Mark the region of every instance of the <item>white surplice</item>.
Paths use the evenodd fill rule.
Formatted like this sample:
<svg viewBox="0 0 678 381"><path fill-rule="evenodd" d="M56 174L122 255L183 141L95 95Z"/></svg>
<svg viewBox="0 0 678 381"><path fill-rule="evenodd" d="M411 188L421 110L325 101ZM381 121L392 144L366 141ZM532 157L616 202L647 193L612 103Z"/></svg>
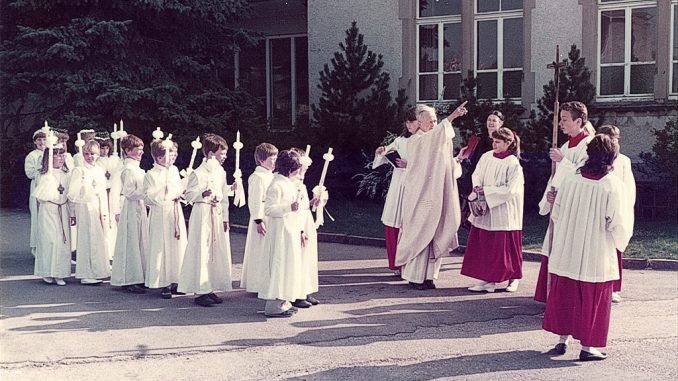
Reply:
<svg viewBox="0 0 678 381"><path fill-rule="evenodd" d="M108 240L109 252L111 259L115 252L115 248L118 226L115 216L121 214L121 199L125 199L121 195L121 174L123 167L123 162L119 157L115 156L103 157L98 157L97 165L103 168L107 180L106 182L108 215L110 216L106 230Z"/></svg>
<svg viewBox="0 0 678 381"><path fill-rule="evenodd" d="M248 179L248 196L247 203L250 214L243 259L242 271L240 287L246 289L247 292L252 292L257 293L264 290L268 283L268 273L266 270L268 267L268 259L263 250L263 245L265 237L257 232L257 225L255 220L261 220L265 227L268 228L268 218L266 218L264 209L265 203L266 192L274 176L272 171L258 165Z"/></svg>
<svg viewBox="0 0 678 381"><path fill-rule="evenodd" d="M387 226L399 228L400 215L399 215L402 203L402 196L403 192L402 181L405 172L405 168L393 167L392 175L390 185L387 193L381 218L382 223ZM392 151L397 151L402 160L408 161L408 152L407 147L409 139L402 136L399 136L391 143L385 147L384 153L388 153ZM373 168L390 162L386 159L384 155L376 155L373 164Z"/></svg>
<svg viewBox="0 0 678 381"><path fill-rule="evenodd" d="M214 159L207 159L189 175L185 197L186 201L193 203L188 228L188 239L178 286L179 292L192 293L200 295L216 291L228 291L232 289L231 278L231 253L229 233L224 231L223 223L229 221L229 206L228 195L231 189L226 183L226 173L219 163ZM201 195L209 188L213 193L206 198Z"/></svg>
<svg viewBox="0 0 678 381"><path fill-rule="evenodd" d="M617 256L616 251L618 247L626 247L630 235L625 230L625 224L622 216L621 181L610 173L599 180L588 179L579 174L572 174L560 185L551 216L555 225L552 251L549 257L548 268L550 273L576 280L588 282L605 282L619 279Z"/></svg>
<svg viewBox="0 0 678 381"><path fill-rule="evenodd" d="M100 279L110 276L110 270L107 240L104 228L107 224L108 215L105 207L106 201L105 176L103 170L99 167L84 163L81 167L73 168L68 189L68 197L74 206L76 221L77 241L76 278L83 279Z"/></svg>
<svg viewBox="0 0 678 381"><path fill-rule="evenodd" d="M560 148L564 158L556 164L556 171L554 176L548 182L542 198L539 203L539 213L542 215L548 215L551 211L551 205L547 200L547 194L553 186L557 191L564 179L575 173L577 169L585 163L588 158L586 150L589 142L593 139L593 136L587 136L574 147L569 147L569 141L563 144ZM541 251L541 255L548 256L550 249L549 244L550 228L547 229Z"/></svg>
<svg viewBox="0 0 678 381"><path fill-rule="evenodd" d="M306 298L301 279L303 275L301 257L301 224L298 211L291 211L291 204L298 198L298 190L292 179L276 173L266 193L265 206L265 214L270 218L264 245L264 252L268 259L268 268L264 270L269 272L269 282L266 288L257 294L260 299L271 300L281 300L292 301Z"/></svg>
<svg viewBox="0 0 678 381"><path fill-rule="evenodd" d="M145 280L145 271L147 258L149 226L146 208L144 201L144 181L145 171L139 167L140 161L128 158L123 161L123 169L121 173L121 193L124 198L116 237L115 252L113 259L113 268L110 282L112 286L125 286L139 284L143 284Z"/></svg>
<svg viewBox="0 0 678 381"><path fill-rule="evenodd" d="M174 166L167 168L155 163L153 168L147 172L144 178L144 185L145 203L150 207L149 220L149 246L145 285L150 288L168 287L173 283L178 283L183 259L187 244L187 234L184 216L179 199L184 191L178 170Z"/></svg>
<svg viewBox="0 0 678 381"><path fill-rule="evenodd" d="M518 159L513 154L503 159L494 157L493 150L482 155L472 176L473 186L483 186L485 197L489 210L484 216L470 216L469 221L476 227L488 231L511 231L522 230L523 222L524 182L523 171Z"/></svg>
<svg viewBox="0 0 678 381"><path fill-rule="evenodd" d="M636 200L636 185L634 175L633 176L631 161L627 156L620 153L613 164L613 171L610 173L622 181L623 187L621 195L622 201L622 208L621 212L625 226L623 230L629 234L629 241L633 233L635 217L634 214L634 208ZM616 248L621 252L625 252L626 246Z"/></svg>
<svg viewBox="0 0 678 381"><path fill-rule="evenodd" d="M60 169L53 169L49 174L38 174L35 196L40 204L37 221L39 234L37 238L34 271L34 275L44 277L66 278L71 276L71 243L69 217L71 217L72 209L68 204L67 193L70 174Z"/></svg>

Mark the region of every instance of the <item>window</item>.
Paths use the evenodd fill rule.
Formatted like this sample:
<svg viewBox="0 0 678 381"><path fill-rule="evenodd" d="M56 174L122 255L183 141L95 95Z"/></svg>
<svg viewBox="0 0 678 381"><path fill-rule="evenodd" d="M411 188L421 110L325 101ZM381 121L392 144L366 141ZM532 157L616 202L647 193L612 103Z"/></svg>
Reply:
<svg viewBox="0 0 678 381"><path fill-rule="evenodd" d="M671 58L670 73L671 83L670 92L673 94L678 94L678 1L674 1L672 5L671 20L672 29L671 38Z"/></svg>
<svg viewBox="0 0 678 381"><path fill-rule="evenodd" d="M475 70L477 82L477 97L483 99L521 98L523 71L523 31L522 0L477 0L476 4L475 27Z"/></svg>
<svg viewBox="0 0 678 381"><path fill-rule="evenodd" d="M600 30L598 44L599 62L597 87L599 96L616 98L621 97L635 96L646 97L654 94L654 77L656 70L657 40L657 26L656 1L633 2L621 1L600 0L599 13L599 20Z"/></svg>
<svg viewBox="0 0 678 381"><path fill-rule="evenodd" d="M461 0L443 0L439 1L419 0L419 19L417 29L418 58L417 63L417 97L419 101L434 101L455 99L460 95L462 50L461 19Z"/></svg>
<svg viewBox="0 0 678 381"><path fill-rule="evenodd" d="M283 37L270 37L260 42L256 47L247 49L236 55L236 84L256 96L266 99L266 111L269 128L280 130L288 130L308 121L309 106L308 83L308 44L306 36L287 36Z"/></svg>

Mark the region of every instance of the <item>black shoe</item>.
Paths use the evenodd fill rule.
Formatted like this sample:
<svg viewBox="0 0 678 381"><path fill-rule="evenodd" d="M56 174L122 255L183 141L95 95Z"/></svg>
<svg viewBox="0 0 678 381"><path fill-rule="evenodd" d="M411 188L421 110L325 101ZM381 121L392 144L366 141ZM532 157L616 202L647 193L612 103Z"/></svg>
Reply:
<svg viewBox="0 0 678 381"><path fill-rule="evenodd" d="M164 299L170 299L172 298L172 294L169 287L164 287L161 291L161 297Z"/></svg>
<svg viewBox="0 0 678 381"><path fill-rule="evenodd" d="M186 295L185 293L181 292L178 291L178 286L176 283L172 283L170 287L170 290L171 294L176 295Z"/></svg>
<svg viewBox="0 0 678 381"><path fill-rule="evenodd" d="M433 280L425 280L424 284L427 290L428 289L436 289L436 285L434 284Z"/></svg>
<svg viewBox="0 0 678 381"><path fill-rule="evenodd" d="M209 296L210 295L206 294L195 298L194 300L195 304L205 307L211 307L214 302L213 301Z"/></svg>
<svg viewBox="0 0 678 381"><path fill-rule="evenodd" d="M418 290L426 290L427 288L425 284L423 283L419 283L409 282L410 286L415 289Z"/></svg>
<svg viewBox="0 0 678 381"><path fill-rule="evenodd" d="M290 310L287 310L280 313L274 314L265 314L266 317L275 318L287 318L291 317L296 313Z"/></svg>
<svg viewBox="0 0 678 381"><path fill-rule="evenodd" d="M607 358L607 354L603 353L599 354L601 355L591 353L583 350L580 351L579 360L582 361L599 361L604 360Z"/></svg>
<svg viewBox="0 0 678 381"><path fill-rule="evenodd" d="M320 304L319 300L318 300L312 296L308 295L310 296L307 296L306 301L313 305L317 305Z"/></svg>
<svg viewBox="0 0 678 381"><path fill-rule="evenodd" d="M127 292L138 294L145 294L146 292L145 288L141 286L134 284L136 285L132 285L124 286L123 289Z"/></svg>
<svg viewBox="0 0 678 381"><path fill-rule="evenodd" d="M206 295L211 299L214 304L221 304L223 303L223 299L217 296L217 295L212 292Z"/></svg>
<svg viewBox="0 0 678 381"><path fill-rule="evenodd" d="M313 305L309 302L305 300L301 299L298 299L291 303L292 305L293 306L299 308L308 308L312 306Z"/></svg>
<svg viewBox="0 0 678 381"><path fill-rule="evenodd" d="M554 352L559 355L563 355L566 353L567 349L567 344L563 343L558 343L554 348Z"/></svg>
<svg viewBox="0 0 678 381"><path fill-rule="evenodd" d="M296 307L292 306L287 310L289 311L293 311L291 312L296 313L300 310Z"/></svg>

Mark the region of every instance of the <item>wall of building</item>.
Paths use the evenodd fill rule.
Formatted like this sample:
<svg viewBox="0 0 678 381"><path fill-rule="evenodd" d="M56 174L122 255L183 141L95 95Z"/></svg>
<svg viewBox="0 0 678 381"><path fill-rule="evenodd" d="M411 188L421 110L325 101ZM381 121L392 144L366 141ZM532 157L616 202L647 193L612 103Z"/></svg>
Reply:
<svg viewBox="0 0 678 381"><path fill-rule="evenodd" d="M531 64L534 75L534 99L540 99L543 94L543 86L553 79L555 73L550 69L546 66L554 61L556 45L560 45L561 60L566 58L572 44L576 44L581 50L582 40L582 8L578 0L562 0L558 1L536 1L532 10L531 41Z"/></svg>
<svg viewBox="0 0 678 381"><path fill-rule="evenodd" d="M384 70L389 72L391 79L390 83L392 94L397 94L398 81L402 74L402 25L398 15L398 0L345 0L341 1L327 0L308 0L309 86L309 93L310 103L317 103L321 92L317 87L320 72L325 64L329 64L335 52L339 50L339 43L344 41L346 29L350 28L352 21L357 21L357 25L360 31L364 36L364 42L374 53L383 55Z"/></svg>

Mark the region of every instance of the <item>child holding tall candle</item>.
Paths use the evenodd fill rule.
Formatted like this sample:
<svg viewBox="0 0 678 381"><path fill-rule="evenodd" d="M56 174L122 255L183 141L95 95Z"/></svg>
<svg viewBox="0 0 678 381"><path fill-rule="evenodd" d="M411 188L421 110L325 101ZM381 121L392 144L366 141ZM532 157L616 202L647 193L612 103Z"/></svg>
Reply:
<svg viewBox="0 0 678 381"><path fill-rule="evenodd" d="M96 132L91 129L82 129L78 134L78 141L83 141L81 142L86 143L96 138ZM83 165L83 154L79 149L73 157L74 161L74 165L77 167ZM76 140L76 144L78 143ZM83 148L84 150L84 145Z"/></svg>
<svg viewBox="0 0 678 381"><path fill-rule="evenodd" d="M223 137L213 134L205 134L202 139L202 147L206 160L189 175L185 197L186 201L194 204L189 220L187 248L185 252L177 291L196 295L194 302L198 305L205 307L223 303L223 299L216 295L215 291L228 291L232 290L231 279L231 256L229 230L228 194L234 189L226 183L226 173L222 166L229 146Z"/></svg>
<svg viewBox="0 0 678 381"><path fill-rule="evenodd" d="M144 178L144 191L146 204L150 206L149 223L150 228L149 237L149 246L147 270L145 283L147 288L162 288L161 297L167 299L171 298L173 292L177 292L177 286L187 242L186 225L180 202L183 193L183 189L178 171L173 165L174 153L174 142L168 139L164 140L156 139L151 144L151 154L155 162L153 168L147 172Z"/></svg>
<svg viewBox="0 0 678 381"><path fill-rule="evenodd" d="M36 185L36 179L41 166L42 158L46 143L46 133L42 130L36 130L33 135L33 141L35 149L33 150L25 157L24 168L26 176L31 180L29 198L29 207L31 219L29 245L33 256L35 256L37 241L37 222L38 204L35 198L34 193Z"/></svg>
<svg viewBox="0 0 678 381"><path fill-rule="evenodd" d="M105 177L103 169L95 165L99 154L99 145L95 140L91 140L82 147L83 164L79 167L74 168L72 173L67 191L68 199L73 203L75 217L70 221L77 226L76 232L77 236L76 278L81 279L81 284L92 285L102 283L101 279L110 277L110 270L107 240L104 230L108 217L106 210L103 206L106 202Z"/></svg>
<svg viewBox="0 0 678 381"><path fill-rule="evenodd" d="M108 224L104 227L107 234L110 258L111 260L115 252L115 246L120 215L121 193L121 179L120 175L123 168L122 162L118 156L112 154L112 140L107 132L101 132L96 135L95 139L100 145L100 155L96 163L104 170L106 179L107 202L105 206L108 208L109 214Z"/></svg>
<svg viewBox="0 0 678 381"><path fill-rule="evenodd" d="M273 178L273 171L279 150L270 143L262 143L256 147L254 155L257 166L248 179L248 198L247 202L250 214L248 229L243 260L243 266L241 278L241 287L248 292L261 292L268 281L268 259L263 252L263 244L266 235L268 223L264 213L266 191Z"/></svg>
<svg viewBox="0 0 678 381"><path fill-rule="evenodd" d="M40 233L36 243L36 253L34 269L34 275L41 277L45 283L63 286L67 283L63 279L71 276L71 242L69 217L74 217L73 210L68 206L67 191L69 183L69 170L64 161L64 150L62 144L56 144L52 150L52 169L50 169L47 149L43 157L41 168L37 177L37 184L35 192L35 196L40 204L37 221Z"/></svg>
<svg viewBox="0 0 678 381"><path fill-rule="evenodd" d="M139 165L143 152L144 142L135 135L128 135L121 139L120 145L124 156L123 169L121 173L121 193L124 197L116 239L115 250L111 280L111 285L121 287L126 291L133 293L145 293L144 287L148 245L148 233L149 229L148 218L144 201L144 181L145 171Z"/></svg>

